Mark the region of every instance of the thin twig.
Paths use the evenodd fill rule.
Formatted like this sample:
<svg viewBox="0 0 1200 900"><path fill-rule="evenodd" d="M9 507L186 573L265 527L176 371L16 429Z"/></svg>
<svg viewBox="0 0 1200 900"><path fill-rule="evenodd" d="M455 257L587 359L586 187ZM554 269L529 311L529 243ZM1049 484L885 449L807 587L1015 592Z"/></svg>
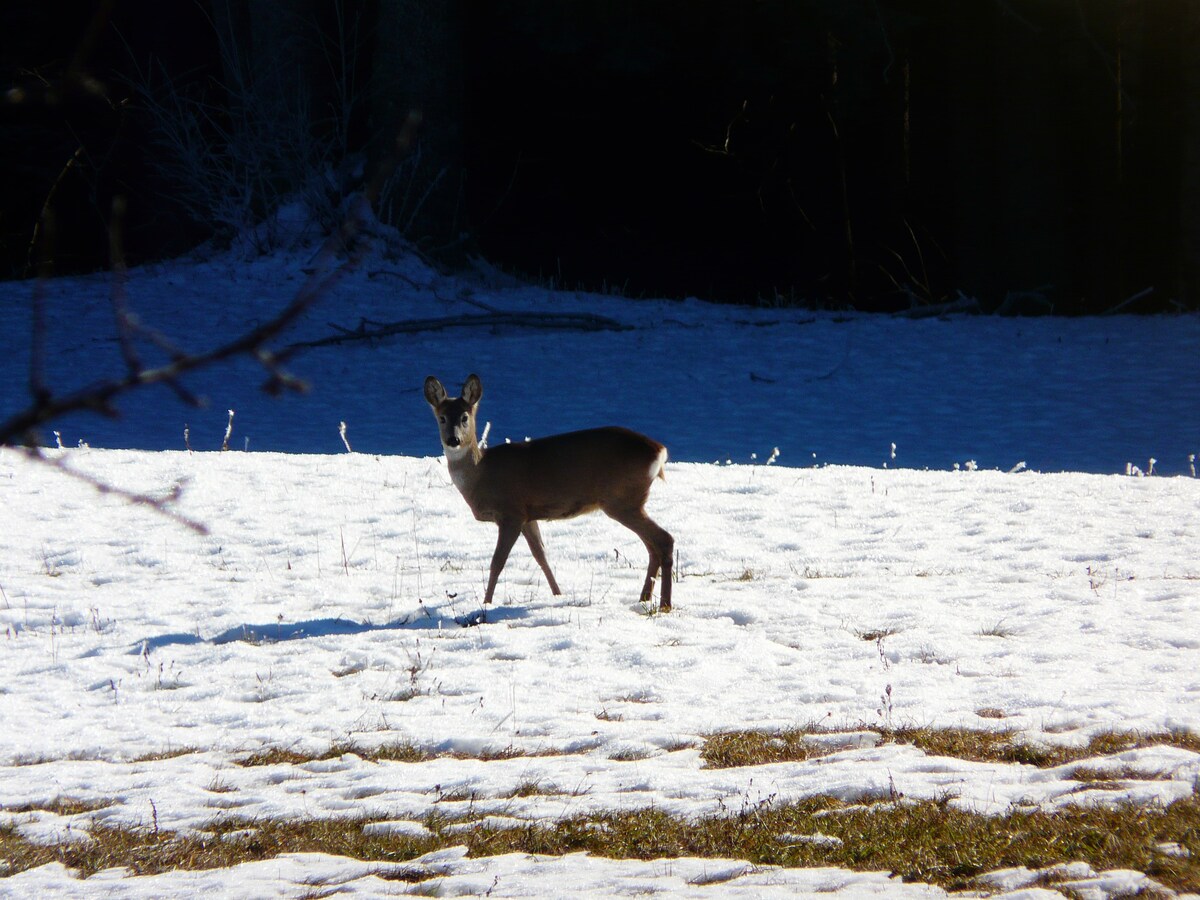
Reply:
<svg viewBox="0 0 1200 900"><path fill-rule="evenodd" d="M913 319L931 318L958 313L977 313L981 312L978 300L960 294L957 299L940 303L914 307L896 312L894 316L899 317Z"/></svg>
<svg viewBox="0 0 1200 900"><path fill-rule="evenodd" d="M1153 294L1155 290L1154 286L1150 286L1136 293L1104 312L1104 315L1111 315L1118 314L1131 305Z"/></svg>
<svg viewBox="0 0 1200 900"><path fill-rule="evenodd" d="M27 255L26 274L32 269L35 251L39 246L43 246L41 261L46 264L50 261L51 251L38 241L44 232L48 232L51 238L53 231L52 225L53 221L52 202L55 197L60 186L70 171L78 165L79 161L85 150L84 146L80 145L60 171L54 181L45 199L39 216L35 224L32 232Z"/></svg>
<svg viewBox="0 0 1200 900"><path fill-rule="evenodd" d="M206 525L174 509L170 505L180 500L187 483L178 481L166 497L158 497L117 487L67 465L65 455L52 458L48 456L38 447L25 447L24 452L29 459L51 467L63 474L88 485L101 494L114 496L132 505L147 507L199 534L208 534L209 530Z"/></svg>

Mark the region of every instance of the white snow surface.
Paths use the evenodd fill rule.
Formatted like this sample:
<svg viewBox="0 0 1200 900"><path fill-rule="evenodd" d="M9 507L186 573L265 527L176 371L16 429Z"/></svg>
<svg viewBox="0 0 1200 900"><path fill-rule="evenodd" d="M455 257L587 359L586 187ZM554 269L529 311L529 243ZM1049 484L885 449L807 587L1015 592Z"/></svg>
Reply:
<svg viewBox="0 0 1200 900"><path fill-rule="evenodd" d="M209 527L203 535L11 449L0 449L0 810L37 808L61 797L106 804L98 813L0 812L33 839L84 838L94 822L193 831L219 817L373 817L372 830L417 833L430 811L510 824L650 806L689 817L812 796L941 798L982 813L1083 803L1168 803L1197 789L1200 755L1162 746L1089 762L1126 780L1090 790L1061 769L931 758L913 747L877 743L871 726L911 724L1016 729L1029 741L1081 743L1102 730L1200 729L1200 482L1194 478L1006 470L1015 465L1122 473L1126 462L1187 473L1187 453L1200 449L1194 369L1200 319L910 321L623 300L516 287L492 273L472 281L438 275L412 258L376 260L342 281L292 337L322 337L326 323L478 312L477 302L515 311L597 311L637 327L611 333L450 330L307 352L291 367L315 384L308 398L260 400L249 363L190 382L215 405L199 415L162 390L125 402L122 420L69 419L55 461L107 484L160 497L184 485L174 510ZM513 552L485 621L478 615L496 528L475 521L449 479L420 385L427 373L455 386L471 370L482 374L492 442L611 422L642 429L671 447L666 481L655 483L647 511L677 538L675 611L651 616L636 603L646 559L638 538L601 515L542 525L562 597L553 597L522 542ZM732 859L635 861L513 855L470 860L457 848L418 859L442 895L586 895L926 897L944 892L877 873L755 867ZM182 262L131 271L127 294L145 320L189 345L210 346L279 307L303 278L301 256L284 254L255 261ZM57 863L0 880L0 896L292 896L325 884L353 896L390 896L406 886L379 877L379 865L312 853L224 869L136 878L114 869L82 882ZM106 328L107 277L49 281L51 382L70 388L120 365ZM699 746L712 731L815 725L851 730L836 753L805 762L719 770L703 768ZM2 419L24 404L29 285L0 284ZM274 747L319 754L337 743L367 748L399 742L456 754L418 763L372 762L354 754L299 765L239 766L245 755ZM1137 892L1146 876L1076 867L1065 874L1076 891L1098 897ZM1050 896L1025 869L992 874L997 889L1021 897ZM219 446L229 407L237 410L233 453L180 450L186 420L194 448ZM477 757L508 748L537 755L485 761ZM337 422L347 420L353 454L340 444Z"/></svg>

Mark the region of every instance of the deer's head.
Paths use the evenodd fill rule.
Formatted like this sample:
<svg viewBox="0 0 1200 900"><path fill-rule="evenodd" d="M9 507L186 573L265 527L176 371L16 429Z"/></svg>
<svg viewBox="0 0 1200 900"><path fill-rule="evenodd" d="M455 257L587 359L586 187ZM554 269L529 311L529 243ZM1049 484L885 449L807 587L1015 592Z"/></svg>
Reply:
<svg viewBox="0 0 1200 900"><path fill-rule="evenodd" d="M438 422L440 439L448 457L462 454L476 445L476 432L475 413L482 394L481 381L477 375L471 374L464 384L461 397L450 397L439 380L433 376L426 377L424 388L424 394Z"/></svg>

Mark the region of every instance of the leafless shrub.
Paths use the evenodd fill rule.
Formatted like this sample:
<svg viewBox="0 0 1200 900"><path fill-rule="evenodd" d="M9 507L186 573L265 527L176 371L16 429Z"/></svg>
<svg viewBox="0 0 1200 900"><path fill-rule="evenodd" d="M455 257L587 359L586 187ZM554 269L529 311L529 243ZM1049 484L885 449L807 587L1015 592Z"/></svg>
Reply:
<svg viewBox="0 0 1200 900"><path fill-rule="evenodd" d="M303 201L306 216L328 233L336 227L348 187L346 174L355 167L349 144L350 119L359 102L355 58L361 47L357 22L347 22L341 4L336 4L337 27L331 35L320 33L314 22L309 30L321 52L331 87L331 101L316 110L309 86L289 64L295 48L285 40L275 48L248 53L233 31L229 18L212 22L224 77L185 82L173 77L162 63L152 59L138 67L132 86L141 112L148 118L153 151L148 160L156 176L172 188L172 196L188 216L224 243L245 239L253 250L263 252L282 243L286 234L274 215L287 201Z"/></svg>
<svg viewBox="0 0 1200 900"><path fill-rule="evenodd" d="M395 167L392 173L382 184L380 192L379 211L381 220L391 224L403 235L410 235L419 216L427 201L445 177L447 170L444 166L435 172L424 160L421 145L417 143L402 164Z"/></svg>

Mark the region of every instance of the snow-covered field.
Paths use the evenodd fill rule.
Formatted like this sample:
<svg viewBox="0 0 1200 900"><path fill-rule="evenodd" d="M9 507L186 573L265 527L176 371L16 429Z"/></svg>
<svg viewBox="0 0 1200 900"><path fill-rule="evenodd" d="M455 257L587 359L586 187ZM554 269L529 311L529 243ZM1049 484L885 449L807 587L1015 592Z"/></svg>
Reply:
<svg viewBox="0 0 1200 900"><path fill-rule="evenodd" d="M323 336L326 323L464 313L476 302L506 309L603 312L637 328L597 334L454 330L305 353L292 367L315 383L311 397L271 402L252 393L261 378L248 364L194 383L216 406L200 416L161 392L126 403L124 420L73 419L62 425L64 465L116 486L162 496L184 484L177 511L209 526L204 536L8 449L0 449L0 809L46 806L58 796L106 804L97 814L0 813L39 839L86 831L92 821L189 831L226 812L248 817L378 817L383 828L416 829L431 810L512 823L650 806L686 816L811 795L940 797L979 812L1120 800L1161 804L1192 793L1200 776L1200 755L1170 748L1140 749L1094 765L1157 776L1083 792L1070 770L964 762L872 740L871 725L923 725L1018 729L1028 740L1080 744L1101 730L1200 729L1200 482L1189 474L1187 455L1200 449L1194 372L1198 319L905 321L613 300L443 278L407 260L370 263L298 329L299 337ZM483 375L491 441L615 421L643 430L672 448L667 480L654 486L647 509L678 541L674 613L650 617L636 604L646 553L633 534L599 516L542 526L562 597L553 598L523 544L515 548L486 621L474 627L496 530L475 520L448 478L420 381L431 372L456 387L470 370ZM430 857L441 892L536 896L670 891L681 896L941 896L941 891L867 872L756 869L736 861L505 857L471 859L451 850ZM132 272L130 302L154 325L202 347L280 306L302 277L294 256L177 265ZM133 879L113 871L81 883L56 864L0 880L11 896L300 896L321 880L363 897L401 891L365 863L315 854L225 869ZM105 278L49 282L53 382L66 387L120 365L106 331ZM865 730L820 760L732 769L704 769L698 748L711 731L815 725ZM0 285L2 419L22 404L28 285ZM367 748L399 742L456 754L418 763L375 762L353 754L316 762L245 767L236 761L268 747L318 754L339 743ZM1076 873L1099 897L1141 887L1141 875ZM183 421L196 448L219 446L230 406L237 409L234 444L251 452L185 452ZM1176 477L1127 477L1125 462L1146 470L1151 456ZM1081 469L1110 474L1007 472L1021 460L1031 469ZM353 453L340 444L337 421L346 420ZM506 748L537 755L482 760Z"/></svg>

